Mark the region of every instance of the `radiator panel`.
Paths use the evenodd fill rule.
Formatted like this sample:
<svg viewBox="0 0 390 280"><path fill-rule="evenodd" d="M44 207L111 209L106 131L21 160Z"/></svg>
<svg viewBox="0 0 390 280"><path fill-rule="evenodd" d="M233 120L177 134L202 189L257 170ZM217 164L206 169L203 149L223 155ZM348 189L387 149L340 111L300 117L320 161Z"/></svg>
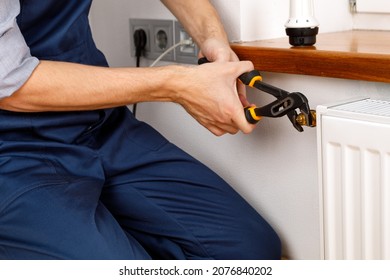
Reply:
<svg viewBox="0 0 390 280"><path fill-rule="evenodd" d="M322 253L324 259L390 259L390 103L381 101L363 100L337 106L317 108L318 114L319 182L320 189L322 232ZM368 105L375 109L367 109ZM363 105L364 110L358 110ZM382 107L387 107L388 111Z"/></svg>

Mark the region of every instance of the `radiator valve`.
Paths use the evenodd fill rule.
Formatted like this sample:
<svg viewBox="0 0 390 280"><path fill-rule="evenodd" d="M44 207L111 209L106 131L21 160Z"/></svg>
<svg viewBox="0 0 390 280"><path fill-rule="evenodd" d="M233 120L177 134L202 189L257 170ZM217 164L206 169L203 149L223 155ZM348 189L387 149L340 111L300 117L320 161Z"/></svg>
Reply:
<svg viewBox="0 0 390 280"><path fill-rule="evenodd" d="M314 110L310 110L310 112L308 116L307 116L303 113L298 114L298 115L296 118L297 123L302 126L316 127L316 111Z"/></svg>

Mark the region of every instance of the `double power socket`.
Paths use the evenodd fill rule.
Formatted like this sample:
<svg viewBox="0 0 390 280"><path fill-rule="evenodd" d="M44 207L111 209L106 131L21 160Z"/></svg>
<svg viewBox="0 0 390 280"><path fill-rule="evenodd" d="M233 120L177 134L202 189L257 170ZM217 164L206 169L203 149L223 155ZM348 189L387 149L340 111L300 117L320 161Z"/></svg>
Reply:
<svg viewBox="0 0 390 280"><path fill-rule="evenodd" d="M152 60L156 59L168 49L181 41L191 39L189 35L178 21L172 20L135 19L129 19L130 29L130 48L131 56L135 57L135 47L133 35L136 30L144 30L146 34L146 44L144 54L145 58ZM161 60L187 64L197 64L198 48L195 43L192 44L180 45L173 49L164 56Z"/></svg>

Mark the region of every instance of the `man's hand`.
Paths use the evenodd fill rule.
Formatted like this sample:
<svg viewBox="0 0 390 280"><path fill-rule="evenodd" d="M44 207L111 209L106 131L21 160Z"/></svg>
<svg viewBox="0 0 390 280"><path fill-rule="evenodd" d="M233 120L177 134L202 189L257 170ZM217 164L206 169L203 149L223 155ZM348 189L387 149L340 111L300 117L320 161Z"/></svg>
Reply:
<svg viewBox="0 0 390 280"><path fill-rule="evenodd" d="M182 81L187 83L179 86L177 93L178 98L175 101L183 106L187 112L197 120L201 124L214 134L220 136L227 133L234 134L240 131L245 133L249 133L253 130L255 126L248 123L243 112L243 106L237 91L237 77L244 72L253 71L253 63L246 61L240 62L219 62L207 63L197 67L190 67L186 69Z"/></svg>
<svg viewBox="0 0 390 280"><path fill-rule="evenodd" d="M236 62L240 60L232 50L227 42L222 40L218 40L214 38L210 38L212 39L205 40L202 46L202 48L199 54L199 57L205 57L211 62ZM237 83L237 89L240 100L244 108L251 105L248 101L246 97L246 90L245 86L241 83Z"/></svg>

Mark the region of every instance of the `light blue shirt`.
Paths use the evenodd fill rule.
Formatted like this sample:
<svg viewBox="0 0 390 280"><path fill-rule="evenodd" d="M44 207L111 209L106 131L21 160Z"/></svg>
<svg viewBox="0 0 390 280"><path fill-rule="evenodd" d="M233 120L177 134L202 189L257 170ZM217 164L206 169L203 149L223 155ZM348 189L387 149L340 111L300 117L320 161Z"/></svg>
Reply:
<svg viewBox="0 0 390 280"><path fill-rule="evenodd" d="M18 0L1 0L0 7L0 99L11 95L16 91L27 81L31 74L39 63L39 61L36 57L32 57L30 51L16 22L16 18L20 11L20 4Z"/></svg>

